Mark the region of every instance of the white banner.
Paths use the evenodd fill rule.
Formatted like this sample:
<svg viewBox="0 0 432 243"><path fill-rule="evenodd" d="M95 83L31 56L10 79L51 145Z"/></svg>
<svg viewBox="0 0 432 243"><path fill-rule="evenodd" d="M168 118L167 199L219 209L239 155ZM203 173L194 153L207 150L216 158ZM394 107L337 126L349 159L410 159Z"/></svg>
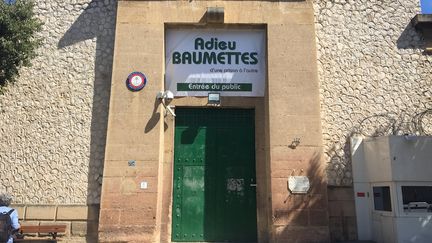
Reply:
<svg viewBox="0 0 432 243"><path fill-rule="evenodd" d="M265 30L241 29L216 29L211 30L207 29L168 29L166 32L166 54L165 58L166 62L165 85L166 89L172 91L175 96L207 96L209 92L213 93L216 92L221 94L221 96L247 96L251 97L260 96L264 96L266 75L266 49Z"/></svg>

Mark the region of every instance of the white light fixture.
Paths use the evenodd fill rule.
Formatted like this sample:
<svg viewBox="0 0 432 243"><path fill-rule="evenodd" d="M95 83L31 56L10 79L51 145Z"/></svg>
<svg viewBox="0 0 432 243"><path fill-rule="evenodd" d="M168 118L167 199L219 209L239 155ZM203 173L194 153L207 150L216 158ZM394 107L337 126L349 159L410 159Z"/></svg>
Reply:
<svg viewBox="0 0 432 243"><path fill-rule="evenodd" d="M172 92L168 90L166 91L159 91L157 94L157 98L160 99L168 99L166 100L170 101L175 98L174 97L174 96Z"/></svg>
<svg viewBox="0 0 432 243"><path fill-rule="evenodd" d="M209 105L213 105L217 106L220 105L220 93L208 93L208 103Z"/></svg>

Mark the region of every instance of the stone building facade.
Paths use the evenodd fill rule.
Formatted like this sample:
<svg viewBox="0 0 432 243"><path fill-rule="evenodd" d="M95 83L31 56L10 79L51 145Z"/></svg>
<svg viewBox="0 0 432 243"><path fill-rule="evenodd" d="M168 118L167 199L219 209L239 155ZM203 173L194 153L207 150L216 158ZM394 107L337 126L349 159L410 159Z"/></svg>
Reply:
<svg viewBox="0 0 432 243"><path fill-rule="evenodd" d="M23 222L32 224L56 221L68 224L68 231L63 240L89 242L119 240L139 242L168 242L170 231L170 181L156 178L171 178L173 151L173 119L168 116L164 119L162 106L154 106L155 94L163 88L162 68L164 23L199 23L208 6L225 8L225 24L267 24L268 41L269 96L245 101L236 99L227 100L227 106L255 108L257 113L270 119L255 120L267 132L255 135L267 142L256 145L259 151L274 148L268 153L258 154L257 160L261 162L267 183L260 189L264 199L256 203L266 209L259 212L258 239L262 242L285 242L284 234L296 235L305 228L315 227L316 236L322 241L356 239L356 231L349 138L353 135L376 136L392 134L432 135L432 101L431 56L424 53L424 39L411 25L411 19L420 12L418 1L349 1L343 0L321 1L216 1L148 1L78 0L70 1L50 0L35 4L36 15L45 23L40 34L44 40L32 67L22 69L18 82L8 86L0 98L0 168L2 172L0 190L13 194ZM329 207L325 212L304 205L313 201L296 196L285 199L275 186L283 187L286 177L314 167L304 164L313 159L313 151L318 151L318 172L310 177L319 178L329 187L325 196L314 192L316 201L324 200L320 207ZM141 143L151 156L143 158L144 163L155 162L140 174L115 165L113 161L125 162L139 156L115 143L129 132L120 126L136 126L157 145L155 151L147 144ZM151 205L136 212L140 219L126 218L115 204L121 203L125 192L138 191L136 183L144 179L149 182L151 196L136 199ZM124 91L124 80L128 73L145 66L152 82L143 92L145 98ZM174 105L204 107L207 99L174 99ZM271 98L284 89L292 96L297 92L312 95L310 99L282 97L282 101ZM306 125L281 132L279 140L271 140L279 133L271 128L306 122ZM291 78L281 73L284 68L298 75L292 79L293 84L278 86L276 82ZM297 150L287 148L295 137L302 139ZM153 118L154 109L159 116L159 123L150 126L147 122ZM117 114L143 121L139 124L122 120ZM290 44L295 48L287 47L280 56L273 48ZM118 226L129 220L138 221L132 228ZM315 213L321 213L326 222L314 222ZM280 112L294 115L273 122ZM311 80L311 86L294 82L305 79ZM105 195L118 193L113 197L101 196L103 184ZM311 113L300 113L293 104ZM297 240L307 242L300 232ZM321 171L321 164L325 164L326 176ZM273 194L271 206L265 201ZM145 44L138 35L147 35ZM288 160L289 166L280 165ZM278 170L267 168L265 163ZM109 225L116 220L121 223ZM282 121L289 118L292 123ZM137 158L138 167L142 166Z"/></svg>

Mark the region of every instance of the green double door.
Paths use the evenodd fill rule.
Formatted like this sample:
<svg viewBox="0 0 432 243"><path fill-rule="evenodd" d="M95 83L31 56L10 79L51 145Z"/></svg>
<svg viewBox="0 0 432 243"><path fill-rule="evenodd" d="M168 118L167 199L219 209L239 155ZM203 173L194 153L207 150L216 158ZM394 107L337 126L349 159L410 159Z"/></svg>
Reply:
<svg viewBox="0 0 432 243"><path fill-rule="evenodd" d="M255 154L254 121L254 111L242 109L176 109L175 141L174 146L174 172L172 222L172 241L185 242L203 241L212 242L256 242L257 237L256 202Z"/></svg>

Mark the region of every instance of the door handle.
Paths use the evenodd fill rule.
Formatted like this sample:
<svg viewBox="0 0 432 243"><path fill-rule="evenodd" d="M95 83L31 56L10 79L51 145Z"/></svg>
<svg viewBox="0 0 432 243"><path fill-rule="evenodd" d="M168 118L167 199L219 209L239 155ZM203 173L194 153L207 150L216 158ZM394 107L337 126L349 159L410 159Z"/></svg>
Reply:
<svg viewBox="0 0 432 243"><path fill-rule="evenodd" d="M250 184L251 187L256 187L258 185L256 184Z"/></svg>

